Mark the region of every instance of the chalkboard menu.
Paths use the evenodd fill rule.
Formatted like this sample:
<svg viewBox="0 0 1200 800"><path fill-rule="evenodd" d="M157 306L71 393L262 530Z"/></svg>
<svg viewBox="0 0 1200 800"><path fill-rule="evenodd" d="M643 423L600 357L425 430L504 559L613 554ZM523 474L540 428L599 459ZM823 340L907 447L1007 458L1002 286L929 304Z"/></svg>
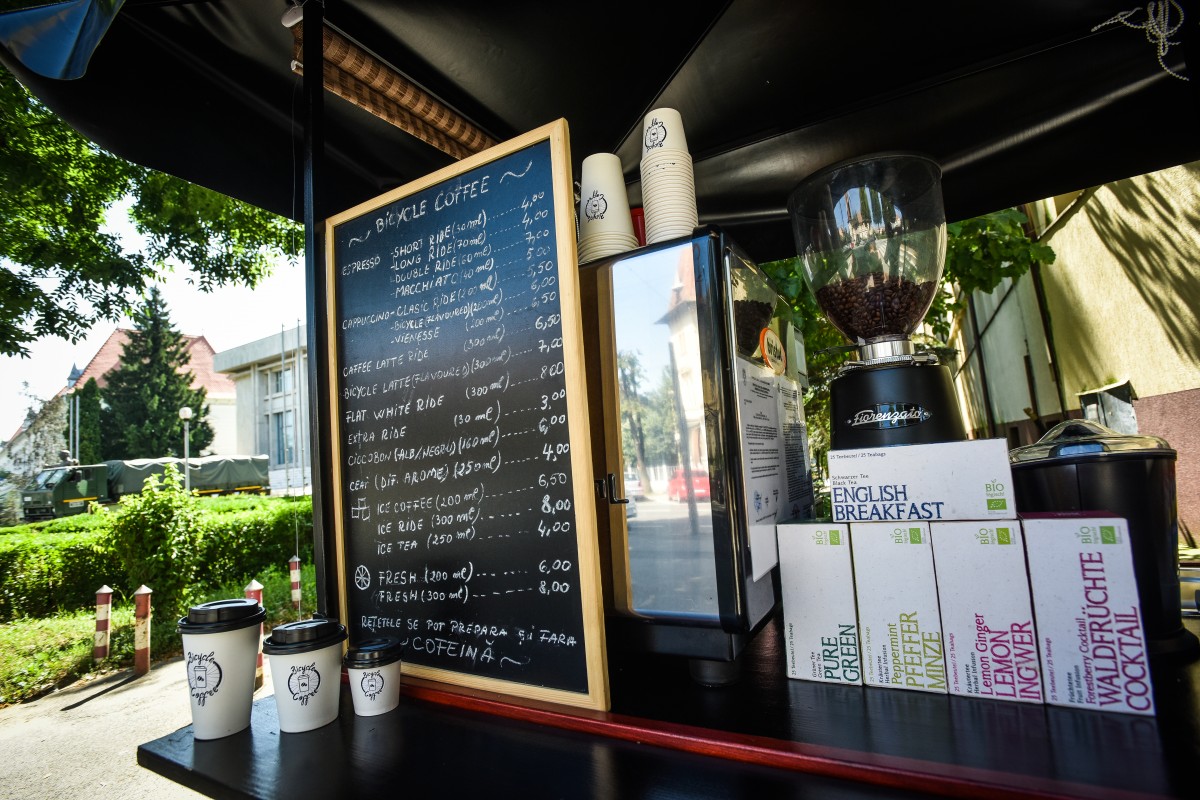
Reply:
<svg viewBox="0 0 1200 800"><path fill-rule="evenodd" d="M330 360L334 474L342 604L352 641L389 635L403 642L404 672L418 677L594 708L608 708L594 504L577 285L572 191L566 122L558 121L333 217L327 231L330 296Z"/></svg>

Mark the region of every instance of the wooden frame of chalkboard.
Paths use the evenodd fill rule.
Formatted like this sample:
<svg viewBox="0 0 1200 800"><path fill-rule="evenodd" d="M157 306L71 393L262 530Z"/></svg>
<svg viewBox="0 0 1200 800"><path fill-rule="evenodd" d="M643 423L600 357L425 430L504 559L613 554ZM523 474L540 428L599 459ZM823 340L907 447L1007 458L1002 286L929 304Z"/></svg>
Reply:
<svg viewBox="0 0 1200 800"><path fill-rule="evenodd" d="M329 406L339 604L353 644L386 636L401 641L404 675L543 701L607 710L609 699L574 225L574 199L566 121L561 119L329 218L327 225Z"/></svg>

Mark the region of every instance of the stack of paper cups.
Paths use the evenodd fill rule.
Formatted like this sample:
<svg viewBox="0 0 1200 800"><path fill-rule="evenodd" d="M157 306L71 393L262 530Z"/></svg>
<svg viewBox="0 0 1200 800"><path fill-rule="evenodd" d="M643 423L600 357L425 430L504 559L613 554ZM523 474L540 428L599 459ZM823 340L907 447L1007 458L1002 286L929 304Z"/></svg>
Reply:
<svg viewBox="0 0 1200 800"><path fill-rule="evenodd" d="M691 235L698 222L693 166L679 112L669 108L661 108L651 112L644 118L641 169L641 184L647 244L679 237Z"/></svg>
<svg viewBox="0 0 1200 800"><path fill-rule="evenodd" d="M619 158L615 154L599 153L586 157L582 164L580 185L581 191L579 214L579 262L583 263L635 249L638 245L634 232L624 179Z"/></svg>

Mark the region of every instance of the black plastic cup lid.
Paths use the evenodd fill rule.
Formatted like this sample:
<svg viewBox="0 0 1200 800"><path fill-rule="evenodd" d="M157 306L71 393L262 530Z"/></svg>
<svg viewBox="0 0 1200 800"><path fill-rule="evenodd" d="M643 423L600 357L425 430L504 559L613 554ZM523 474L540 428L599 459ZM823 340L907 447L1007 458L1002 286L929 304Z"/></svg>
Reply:
<svg viewBox="0 0 1200 800"><path fill-rule="evenodd" d="M402 659L402 645L397 639L385 638L367 640L350 647L344 659L344 665L349 668L362 669L369 669L386 666Z"/></svg>
<svg viewBox="0 0 1200 800"><path fill-rule="evenodd" d="M178 632L190 635L220 633L260 624L265 619L265 609L255 600L243 598L214 601L191 607L187 616L178 619Z"/></svg>
<svg viewBox="0 0 1200 800"><path fill-rule="evenodd" d="M318 618L282 624L272 629L271 635L263 642L263 652L272 655L286 655L299 654L321 649L344 641L347 637L347 632L344 626L334 620Z"/></svg>

